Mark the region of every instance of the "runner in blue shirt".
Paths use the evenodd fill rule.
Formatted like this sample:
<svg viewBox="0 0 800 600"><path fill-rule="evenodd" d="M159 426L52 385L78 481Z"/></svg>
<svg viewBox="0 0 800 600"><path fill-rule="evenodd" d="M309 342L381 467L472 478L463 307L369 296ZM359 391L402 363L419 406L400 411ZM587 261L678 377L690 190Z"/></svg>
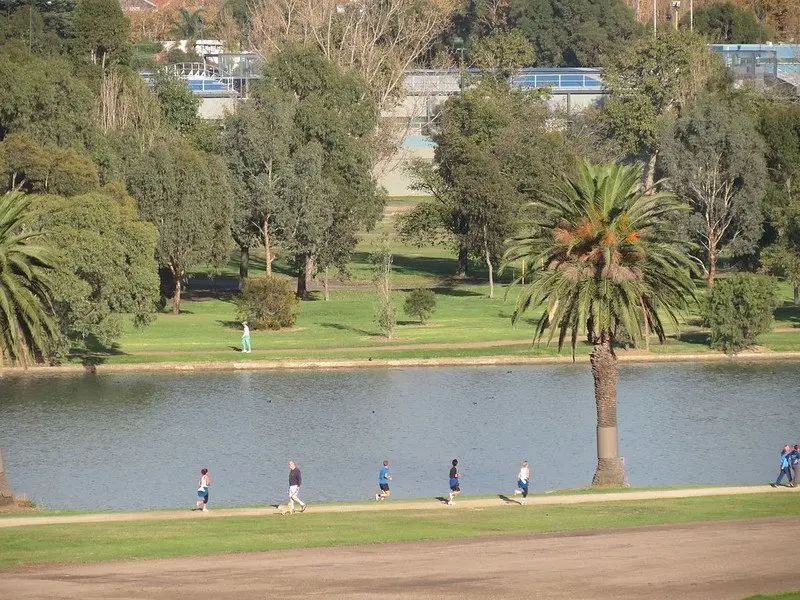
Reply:
<svg viewBox="0 0 800 600"><path fill-rule="evenodd" d="M389 483L392 479L390 472L391 472L388 459L383 461L383 466L380 470L379 475L379 484L380 492L375 495L376 501L384 500L390 496L391 492L389 488Z"/></svg>

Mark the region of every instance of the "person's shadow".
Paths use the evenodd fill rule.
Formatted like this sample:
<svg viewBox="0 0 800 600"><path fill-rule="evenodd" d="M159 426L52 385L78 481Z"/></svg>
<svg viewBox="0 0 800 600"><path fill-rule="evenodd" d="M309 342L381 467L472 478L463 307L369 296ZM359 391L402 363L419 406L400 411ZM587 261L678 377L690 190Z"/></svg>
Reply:
<svg viewBox="0 0 800 600"><path fill-rule="evenodd" d="M449 500L449 499L442 496L441 496L434 498L442 503L447 504Z"/></svg>
<svg viewBox="0 0 800 600"><path fill-rule="evenodd" d="M504 495L500 494L498 496L504 503L509 504L514 504L521 505L520 501L514 498L510 498Z"/></svg>

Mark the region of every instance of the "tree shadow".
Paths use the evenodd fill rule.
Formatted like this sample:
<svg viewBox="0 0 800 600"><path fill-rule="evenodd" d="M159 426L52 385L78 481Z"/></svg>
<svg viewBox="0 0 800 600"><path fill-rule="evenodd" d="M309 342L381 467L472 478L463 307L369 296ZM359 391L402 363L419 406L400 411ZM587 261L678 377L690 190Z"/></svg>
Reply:
<svg viewBox="0 0 800 600"><path fill-rule="evenodd" d="M348 331L372 337L381 337L380 333L372 332L358 328L347 325L336 323L319 323L322 327L334 329L342 331Z"/></svg>
<svg viewBox="0 0 800 600"><path fill-rule="evenodd" d="M113 343L107 346L99 341L96 336L90 334L86 339L84 347L78 348L71 348L68 354L68 358L76 359L80 360L81 364L91 372L94 372L94 368L98 365L104 364L109 356L123 356L129 354L121 350L119 344Z"/></svg>
<svg viewBox="0 0 800 600"><path fill-rule="evenodd" d="M427 323L422 322L418 320L399 320L395 322L399 326L423 326Z"/></svg>
<svg viewBox="0 0 800 600"><path fill-rule="evenodd" d="M498 496L504 503L509 504L514 504L521 505L521 503L519 500L513 499L509 497L502 494L498 494Z"/></svg>
<svg viewBox="0 0 800 600"><path fill-rule="evenodd" d="M215 322L220 325L227 328L234 329L242 329L242 321L225 320L221 320L217 319Z"/></svg>
<svg viewBox="0 0 800 600"><path fill-rule="evenodd" d="M453 297L477 297L486 296L483 293L467 289L455 287L438 287L433 289L437 295Z"/></svg>
<svg viewBox="0 0 800 600"><path fill-rule="evenodd" d="M795 306L792 302L787 302L775 310L774 316L777 321L788 321L795 327L800 327L800 306Z"/></svg>
<svg viewBox="0 0 800 600"><path fill-rule="evenodd" d="M690 344L694 344L708 346L710 343L710 332L688 332L684 333L681 333L679 339L680 342L685 342Z"/></svg>

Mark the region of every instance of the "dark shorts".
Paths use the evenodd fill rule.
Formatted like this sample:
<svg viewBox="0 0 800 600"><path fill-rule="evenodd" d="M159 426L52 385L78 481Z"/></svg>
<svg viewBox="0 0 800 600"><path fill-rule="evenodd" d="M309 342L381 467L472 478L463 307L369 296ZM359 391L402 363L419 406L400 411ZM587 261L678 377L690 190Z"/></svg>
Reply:
<svg viewBox="0 0 800 600"><path fill-rule="evenodd" d="M389 491L389 486L388 484L380 483L379 486L382 491Z"/></svg>
<svg viewBox="0 0 800 600"><path fill-rule="evenodd" d="M459 484L455 484L450 486L451 491L460 492L460 486Z"/></svg>

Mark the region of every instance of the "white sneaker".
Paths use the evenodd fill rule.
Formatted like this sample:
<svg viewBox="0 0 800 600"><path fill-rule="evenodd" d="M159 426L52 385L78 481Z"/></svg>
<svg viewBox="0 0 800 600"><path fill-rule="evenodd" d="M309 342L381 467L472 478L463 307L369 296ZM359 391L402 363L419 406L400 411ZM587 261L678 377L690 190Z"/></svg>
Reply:
<svg viewBox="0 0 800 600"><path fill-rule="evenodd" d="M205 506L202 510L202 512L209 512L209 509L206 507Z"/></svg>
<svg viewBox="0 0 800 600"><path fill-rule="evenodd" d="M522 505L526 505L526 499L522 499L521 502Z"/></svg>
<svg viewBox="0 0 800 600"><path fill-rule="evenodd" d="M456 504L455 503L453 500L449 500L446 504L451 506Z"/></svg>

